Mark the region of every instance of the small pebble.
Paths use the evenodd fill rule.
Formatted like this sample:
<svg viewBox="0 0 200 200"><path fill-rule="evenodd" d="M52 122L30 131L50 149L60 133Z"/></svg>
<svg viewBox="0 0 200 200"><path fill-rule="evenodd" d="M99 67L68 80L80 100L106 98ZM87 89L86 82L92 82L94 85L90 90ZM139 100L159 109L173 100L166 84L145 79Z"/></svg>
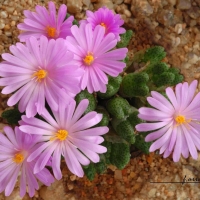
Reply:
<svg viewBox="0 0 200 200"><path fill-rule="evenodd" d="M178 34L180 34L181 33L183 29L182 24L176 24L175 28L175 32Z"/></svg>

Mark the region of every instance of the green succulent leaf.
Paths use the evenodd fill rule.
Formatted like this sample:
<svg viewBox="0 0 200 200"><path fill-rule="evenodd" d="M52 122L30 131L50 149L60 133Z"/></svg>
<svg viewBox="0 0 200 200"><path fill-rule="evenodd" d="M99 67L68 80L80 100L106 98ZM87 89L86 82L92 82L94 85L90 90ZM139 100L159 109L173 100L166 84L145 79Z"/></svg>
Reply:
<svg viewBox="0 0 200 200"><path fill-rule="evenodd" d="M128 45L133 34L133 31L131 30L127 30L125 33L120 35L120 39L122 39L118 42L116 47L119 48L126 47Z"/></svg>
<svg viewBox="0 0 200 200"><path fill-rule="evenodd" d="M134 146L146 154L149 154L149 149L152 143L153 142L145 142L145 136L149 133L143 132L145 133L140 133L136 136L136 140L135 141Z"/></svg>
<svg viewBox="0 0 200 200"><path fill-rule="evenodd" d="M104 155L106 164L110 164L110 160L111 148L111 142L109 142L105 140L104 141L101 145L107 148L107 152L102 155Z"/></svg>
<svg viewBox="0 0 200 200"><path fill-rule="evenodd" d="M116 127L115 129L117 134L131 144L133 144L135 141L135 137L134 130L132 124L128 121L125 120L125 121L120 122Z"/></svg>
<svg viewBox="0 0 200 200"><path fill-rule="evenodd" d="M143 123L142 122L144 121L139 118L138 117L139 112L137 111L135 111L131 113L127 119L134 128L137 124Z"/></svg>
<svg viewBox="0 0 200 200"><path fill-rule="evenodd" d="M182 82L184 79L183 75L177 74L175 74L175 76L174 80L171 84L171 86L177 85L177 84Z"/></svg>
<svg viewBox="0 0 200 200"><path fill-rule="evenodd" d="M173 73L169 72L165 72L160 75L154 75L152 78L153 81L156 86L158 87L170 85L174 82L175 78L175 75Z"/></svg>
<svg viewBox="0 0 200 200"><path fill-rule="evenodd" d="M100 98L105 99L109 98L116 94L118 91L120 87L120 85L122 81L122 77L120 75L116 77L114 77L108 76L108 80L107 89L105 93L98 92L97 94Z"/></svg>
<svg viewBox="0 0 200 200"><path fill-rule="evenodd" d="M83 166L83 169L86 176L90 181L94 180L95 174L96 174L96 170L94 164L95 163L91 163L87 166Z"/></svg>
<svg viewBox="0 0 200 200"><path fill-rule="evenodd" d="M153 74L155 74L159 75L167 71L168 71L169 67L166 63L162 62L160 62L155 64L154 64L151 70Z"/></svg>
<svg viewBox="0 0 200 200"><path fill-rule="evenodd" d="M149 93L149 89L147 85L145 84L147 83L149 79L149 75L148 74L144 72L139 72L141 73L133 73L127 74L127 75L123 77L121 88L123 93L124 94L129 97L145 96Z"/></svg>
<svg viewBox="0 0 200 200"><path fill-rule="evenodd" d="M97 173L99 174L103 174L106 170L107 169L106 164L104 161L99 161L101 162L95 163L95 168Z"/></svg>
<svg viewBox="0 0 200 200"><path fill-rule="evenodd" d="M99 113L103 114L102 120L96 125L95 126L95 127L104 126L108 126L109 122L110 119L109 114L104 107L100 106L97 106L96 111Z"/></svg>
<svg viewBox="0 0 200 200"><path fill-rule="evenodd" d="M174 74L179 74L180 72L181 71L177 68L172 67L168 69L168 72L170 72Z"/></svg>
<svg viewBox="0 0 200 200"><path fill-rule="evenodd" d="M129 163L130 159L130 146L128 144L124 143L112 143L111 149L111 153L110 158L111 164L115 165L118 169L122 169L126 167L125 166Z"/></svg>
<svg viewBox="0 0 200 200"><path fill-rule="evenodd" d="M89 101L89 104L85 112L84 113L84 114L88 114L87 113L92 111L95 110L96 106L96 100L93 94L91 94L86 90L81 91L79 94L76 95L75 99L77 104L79 104L81 100L86 99L90 100Z"/></svg>
<svg viewBox="0 0 200 200"><path fill-rule="evenodd" d="M159 46L153 46L155 47L148 48L145 52L142 60L141 61L146 63L146 62L150 61L150 63L153 63L161 61L164 57L165 59L166 53L167 52L165 52L163 47Z"/></svg>
<svg viewBox="0 0 200 200"><path fill-rule="evenodd" d="M22 117L23 113L20 113L18 109L16 108L8 110L7 110L3 112L1 116L2 116L2 118L6 119L8 123L8 124L13 125L17 125L19 120L21 120L21 115Z"/></svg>
<svg viewBox="0 0 200 200"><path fill-rule="evenodd" d="M121 97L117 97L110 99L107 103L106 107L108 112L113 116L111 117L114 117L118 119L122 119L126 116L128 116L129 112L130 106L127 100Z"/></svg>

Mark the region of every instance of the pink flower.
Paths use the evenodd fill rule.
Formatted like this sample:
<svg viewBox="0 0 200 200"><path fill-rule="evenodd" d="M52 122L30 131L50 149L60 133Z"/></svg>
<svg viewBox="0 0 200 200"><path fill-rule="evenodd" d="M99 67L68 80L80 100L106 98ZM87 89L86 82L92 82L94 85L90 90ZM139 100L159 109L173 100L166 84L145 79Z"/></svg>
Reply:
<svg viewBox="0 0 200 200"><path fill-rule="evenodd" d="M92 25L92 29L94 30L96 26L100 25L105 28L105 35L109 34L107 33L113 33L115 36L115 40L116 38L119 42L120 41L120 37L119 34L121 34L125 33L125 29L121 27L124 23L124 22L119 14L114 14L113 11L105 7L99 8L99 9L93 13L92 11L87 10L86 12L86 16L87 16L86 20L82 20L81 23L89 23Z"/></svg>
<svg viewBox="0 0 200 200"><path fill-rule="evenodd" d="M74 59L79 67L84 70L84 74L81 80L81 88L83 91L86 87L90 93L100 91L104 93L106 92L106 85L108 82L108 78L106 74L115 77L119 75L122 72L126 65L122 60L126 57L127 49L128 48L124 48L112 50L116 45L117 41L113 33L109 33L104 38L105 29L99 25L95 27L93 32L91 24L81 24L79 28L76 25L72 26L71 30L73 37L69 36L66 38L69 50L75 54Z"/></svg>
<svg viewBox="0 0 200 200"><path fill-rule="evenodd" d="M21 42L25 42L24 41L32 36L36 37L38 39L43 35L50 39L53 38L53 39L60 38L66 38L66 36L71 35L71 33L70 29L74 18L75 17L71 16L64 21L65 18L67 13L67 9L66 5L62 4L59 9L58 11L58 15L56 18L56 10L55 5L52 1L48 3L49 11L44 7L40 6L37 5L35 9L36 9L36 12L32 12L28 10L24 10L24 15L27 17L24 19L24 23L20 23L17 27L24 32L19 35L19 38Z"/></svg>
<svg viewBox="0 0 200 200"><path fill-rule="evenodd" d="M18 107L20 112L24 112L26 110L27 117L33 117L38 112L40 115L45 105L45 98L53 110L58 110L58 99L61 98L67 103L78 93L80 92L80 78L83 71L73 64L73 54L67 51L65 40L60 38L56 40L53 39L49 40L45 37L41 36L40 41L33 37L32 37L26 41L26 45L17 42L16 46L13 45L9 48L13 55L6 53L2 54L2 58L7 61L0 63L0 77L0 86L7 86L2 91L3 94L8 94L15 92L7 101L8 106L13 106L19 101Z"/></svg>
<svg viewBox="0 0 200 200"><path fill-rule="evenodd" d="M44 167L39 173L33 174L33 168L35 164L35 160L31 162L27 162L27 158L34 150L38 148L37 142L40 140L40 136L26 134L20 131L16 126L14 131L9 127L4 127L5 135L0 132L0 192L5 191L5 195L8 196L12 193L18 177L20 174L20 196L23 197L26 192L26 185L28 188L29 197L33 197L35 193L35 189L38 190L39 188L37 181L37 179L43 183L48 186L55 181L50 172Z"/></svg>
<svg viewBox="0 0 200 200"><path fill-rule="evenodd" d="M147 98L148 103L155 108L140 108L138 117L152 123L143 123L136 126L136 130L144 132L145 131L154 131L146 136L145 141L147 142L157 140L151 145L150 149L151 153L157 149L160 149L160 154L164 153L164 158L168 157L172 152L174 162L178 162L180 158L181 154L187 159L190 153L195 160L198 156L197 149L200 150L200 123L199 125L200 117L200 92L195 97L195 93L198 81L194 80L189 87L187 82L178 84L175 88L175 93L169 86L166 90L166 94L169 100L162 95L155 91L151 92L152 97Z"/></svg>
<svg viewBox="0 0 200 200"><path fill-rule="evenodd" d="M99 136L108 132L108 127L100 127L90 128L99 123L102 119L102 115L95 112L90 112L81 118L84 112L88 108L89 101L86 99L81 101L75 111L76 104L74 100L66 107L62 100L59 105L59 109L58 112L53 112L55 119L49 114L47 110L43 110L42 117L48 122L45 122L36 118L27 118L26 116L22 116L22 121L20 121L20 130L26 133L33 134L41 135L42 137L41 141L42 145L37 149L29 156L28 161L31 161L38 157L36 164L34 168L34 173L37 173L42 170L45 166L51 155L52 155L52 167L54 175L58 180L62 178L60 167L61 155L65 158L65 161L70 171L79 177L83 177L84 173L81 165L87 165L90 163L90 159L93 163L99 162L100 158L98 153L104 153L108 150L104 146L98 145L104 141L103 137Z"/></svg>

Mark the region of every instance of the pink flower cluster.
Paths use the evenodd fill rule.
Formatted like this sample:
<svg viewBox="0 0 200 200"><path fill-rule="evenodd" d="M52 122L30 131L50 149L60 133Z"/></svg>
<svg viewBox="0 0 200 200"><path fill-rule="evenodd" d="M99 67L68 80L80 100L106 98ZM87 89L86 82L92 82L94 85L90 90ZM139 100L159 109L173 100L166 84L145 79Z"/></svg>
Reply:
<svg viewBox="0 0 200 200"><path fill-rule="evenodd" d="M66 19L67 9L66 5L61 5L57 15L55 4L49 1L48 10L44 7L40 6L36 6L36 12L24 11L25 18L24 23L19 24L18 27L22 32L19 36L20 41L25 43L18 43L10 47L11 53L6 53L2 54L3 61L0 65L0 86L4 86L2 94L12 94L7 103L9 107L18 104L19 111L26 113L19 122L20 126L13 129L9 127L4 128L4 133L0 133L0 192L5 191L6 196L10 195L13 190L18 177L20 182L20 196L23 197L27 189L30 197L34 196L35 189L38 189L37 179L48 186L54 181L54 177L58 180L62 178L60 167L61 155L64 157L66 164L71 172L80 177L84 175L82 165L88 165L91 161L95 163L100 161L99 154L105 153L107 150L104 146L100 145L105 139L101 136L108 132L109 128L104 126L98 127L93 127L101 121L103 115L93 111L83 115L88 106L89 102L87 99L83 100L77 106L74 98L80 91L86 89L91 93L99 91L106 92L106 85L108 82L108 75L115 77L121 73L125 67L125 63L121 61L126 57L127 48L115 49L113 50L120 38L119 34L126 32L121 26L123 23L119 15L116 15L106 8L102 8L95 12L87 12L88 18L79 27L72 24L74 18L71 16ZM54 176L45 168L49 164L51 164ZM46 102L50 107L54 116L52 116L47 110L45 106ZM38 113L44 120L39 119L34 116Z"/></svg>

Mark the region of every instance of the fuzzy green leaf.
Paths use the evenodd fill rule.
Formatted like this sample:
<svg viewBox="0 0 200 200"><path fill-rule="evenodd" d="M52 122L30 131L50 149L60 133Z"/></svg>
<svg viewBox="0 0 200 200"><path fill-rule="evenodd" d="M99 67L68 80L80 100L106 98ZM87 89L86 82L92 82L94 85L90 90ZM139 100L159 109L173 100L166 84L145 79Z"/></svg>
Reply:
<svg viewBox="0 0 200 200"><path fill-rule="evenodd" d="M114 77L108 76L108 84L106 85L107 89L105 93L98 92L97 94L100 98L105 99L109 98L116 94L118 91L120 87L120 85L122 81L122 77L120 75L116 77Z"/></svg>
<svg viewBox="0 0 200 200"><path fill-rule="evenodd" d="M142 122L144 121L139 118L138 117L139 112L137 111L133 111L135 112L131 113L127 119L134 128L137 124L143 123Z"/></svg>
<svg viewBox="0 0 200 200"><path fill-rule="evenodd" d="M171 84L171 86L177 85L177 84L182 82L184 79L183 75L177 74L175 74L175 76L174 80Z"/></svg>
<svg viewBox="0 0 200 200"><path fill-rule="evenodd" d="M140 133L136 136L136 140L134 144L134 146L146 154L149 154L149 149L152 143L153 142L145 142L145 137L147 134L145 131L144 133Z"/></svg>
<svg viewBox="0 0 200 200"><path fill-rule="evenodd" d="M21 115L22 117L23 113L20 113L18 109L16 108L8 110L7 110L3 112L1 116L2 116L2 118L6 119L8 123L8 124L13 125L17 125L19 120L21 120Z"/></svg>
<svg viewBox="0 0 200 200"><path fill-rule="evenodd" d="M135 141L135 137L134 130L132 124L128 121L124 120L126 121L123 121L116 126L116 130L115 128L117 134L131 144L133 144Z"/></svg>
<svg viewBox="0 0 200 200"><path fill-rule="evenodd" d="M103 114L102 120L96 125L95 126L95 127L104 126L108 126L109 122L110 119L109 114L104 107L98 106L97 105L96 111L99 113Z"/></svg>
<svg viewBox="0 0 200 200"><path fill-rule="evenodd" d="M167 52L165 52L163 47L159 46L153 46L155 47L148 48L145 52L143 57L142 62L146 62L145 63L149 61L152 63L158 62L162 60L164 57L165 59L166 53Z"/></svg>
<svg viewBox="0 0 200 200"><path fill-rule="evenodd" d="M128 45L133 34L133 31L131 30L127 30L125 33L120 35L120 39L122 39L118 42L116 47L119 48L126 47Z"/></svg>
<svg viewBox="0 0 200 200"><path fill-rule="evenodd" d="M165 72L160 75L154 75L152 78L153 81L156 86L158 87L170 85L174 82L175 78L175 75L173 73L169 72Z"/></svg>
<svg viewBox="0 0 200 200"><path fill-rule="evenodd" d="M111 147L111 153L110 158L111 164L115 165L118 169L122 169L126 167L125 166L129 163L130 159L130 146L128 144L122 143L113 143Z"/></svg>
<svg viewBox="0 0 200 200"><path fill-rule="evenodd" d="M95 164L91 163L87 166L83 166L83 169L85 174L90 181L94 180L95 174L96 174L96 170L94 165Z"/></svg>
<svg viewBox="0 0 200 200"><path fill-rule="evenodd" d="M79 104L81 100L86 99L90 100L89 101L89 104L85 112L84 113L84 114L88 114L87 113L92 111L95 110L96 106L96 100L93 94L91 94L86 90L81 91L79 94L76 95L75 99L77 104Z"/></svg>
<svg viewBox="0 0 200 200"><path fill-rule="evenodd" d="M108 112L114 117L118 119L122 119L129 114L130 105L129 104L127 100L123 98L119 97L115 97L115 98L109 100L107 103L106 107Z"/></svg>
<svg viewBox="0 0 200 200"><path fill-rule="evenodd" d="M159 75L165 72L169 69L169 67L166 63L162 62L160 62L155 64L154 64L151 70L153 74L155 74Z"/></svg>
<svg viewBox="0 0 200 200"><path fill-rule="evenodd" d="M99 174L103 174L106 170L107 166L106 168L106 163L102 161L99 162L94 164L95 166L96 172Z"/></svg>

